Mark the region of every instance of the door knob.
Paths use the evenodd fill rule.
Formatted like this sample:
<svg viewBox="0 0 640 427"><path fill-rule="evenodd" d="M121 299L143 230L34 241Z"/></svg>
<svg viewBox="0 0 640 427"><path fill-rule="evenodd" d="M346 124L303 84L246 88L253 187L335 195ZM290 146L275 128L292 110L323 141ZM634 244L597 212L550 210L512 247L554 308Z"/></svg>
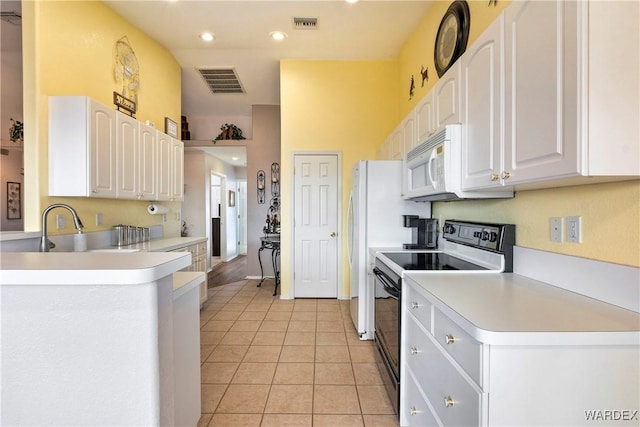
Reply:
<svg viewBox="0 0 640 427"><path fill-rule="evenodd" d="M331 232L330 237L336 237L337 233L336 235L336 232Z"/></svg>

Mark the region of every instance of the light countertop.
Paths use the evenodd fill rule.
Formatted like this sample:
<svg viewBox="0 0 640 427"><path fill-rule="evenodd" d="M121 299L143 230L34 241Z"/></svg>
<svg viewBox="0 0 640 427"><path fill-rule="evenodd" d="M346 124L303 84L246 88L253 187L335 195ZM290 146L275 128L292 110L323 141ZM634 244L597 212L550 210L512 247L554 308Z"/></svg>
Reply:
<svg viewBox="0 0 640 427"><path fill-rule="evenodd" d="M123 249L138 249L142 252L165 252L207 241L207 237L169 237L167 238L159 238L144 242L142 242L120 247ZM112 246L109 248L118 248Z"/></svg>
<svg viewBox="0 0 640 427"><path fill-rule="evenodd" d="M622 308L513 273L477 274L462 273L453 275L437 274L437 280L432 272L405 272L404 278L416 284L431 303L454 321L480 342L499 345L601 345L605 344L640 345L640 314Z"/></svg>

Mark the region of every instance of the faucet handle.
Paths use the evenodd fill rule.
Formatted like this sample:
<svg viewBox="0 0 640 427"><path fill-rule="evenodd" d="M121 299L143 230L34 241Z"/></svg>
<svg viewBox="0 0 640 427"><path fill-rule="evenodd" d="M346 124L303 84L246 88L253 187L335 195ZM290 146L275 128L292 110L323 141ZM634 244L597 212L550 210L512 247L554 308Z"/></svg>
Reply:
<svg viewBox="0 0 640 427"><path fill-rule="evenodd" d="M51 249L52 249L56 247L55 243L54 243L48 239L47 238L46 242L50 250Z"/></svg>

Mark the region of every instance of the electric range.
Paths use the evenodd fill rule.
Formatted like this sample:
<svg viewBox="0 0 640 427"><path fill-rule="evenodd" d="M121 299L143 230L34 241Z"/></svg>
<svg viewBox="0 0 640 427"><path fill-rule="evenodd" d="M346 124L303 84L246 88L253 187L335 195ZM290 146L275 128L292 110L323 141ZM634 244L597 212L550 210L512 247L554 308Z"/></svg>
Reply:
<svg viewBox="0 0 640 427"><path fill-rule="evenodd" d="M435 281L440 274L472 273L477 274L498 274L504 272L511 272L513 268L513 247L515 243L515 226L511 224L496 224L451 220L446 220L444 224L440 249L415 251L388 251L377 254L373 272L375 279L375 313L374 317L375 329L374 338L377 349L378 366L397 414L399 405L400 351L400 306L402 295L402 280L403 272L408 270L428 272L432 273Z"/></svg>

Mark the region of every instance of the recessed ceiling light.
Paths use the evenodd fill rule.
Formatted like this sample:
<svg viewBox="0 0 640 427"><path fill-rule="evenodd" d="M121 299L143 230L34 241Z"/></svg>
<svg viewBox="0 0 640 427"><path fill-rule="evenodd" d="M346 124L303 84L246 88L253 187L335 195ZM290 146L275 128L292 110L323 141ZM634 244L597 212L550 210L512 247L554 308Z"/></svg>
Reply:
<svg viewBox="0 0 640 427"><path fill-rule="evenodd" d="M347 3L352 3L350 4L356 3L359 1L357 0L346 0Z"/></svg>
<svg viewBox="0 0 640 427"><path fill-rule="evenodd" d="M203 40L209 42L214 40L215 36L211 33L207 32L203 32L205 33L201 33L199 37Z"/></svg>
<svg viewBox="0 0 640 427"><path fill-rule="evenodd" d="M280 41L286 38L287 36L287 34L283 32L278 31L274 31L268 34L273 39L277 41Z"/></svg>
<svg viewBox="0 0 640 427"><path fill-rule="evenodd" d="M239 160L239 157L234 156L233 158L232 156L232 160L236 161Z"/></svg>

